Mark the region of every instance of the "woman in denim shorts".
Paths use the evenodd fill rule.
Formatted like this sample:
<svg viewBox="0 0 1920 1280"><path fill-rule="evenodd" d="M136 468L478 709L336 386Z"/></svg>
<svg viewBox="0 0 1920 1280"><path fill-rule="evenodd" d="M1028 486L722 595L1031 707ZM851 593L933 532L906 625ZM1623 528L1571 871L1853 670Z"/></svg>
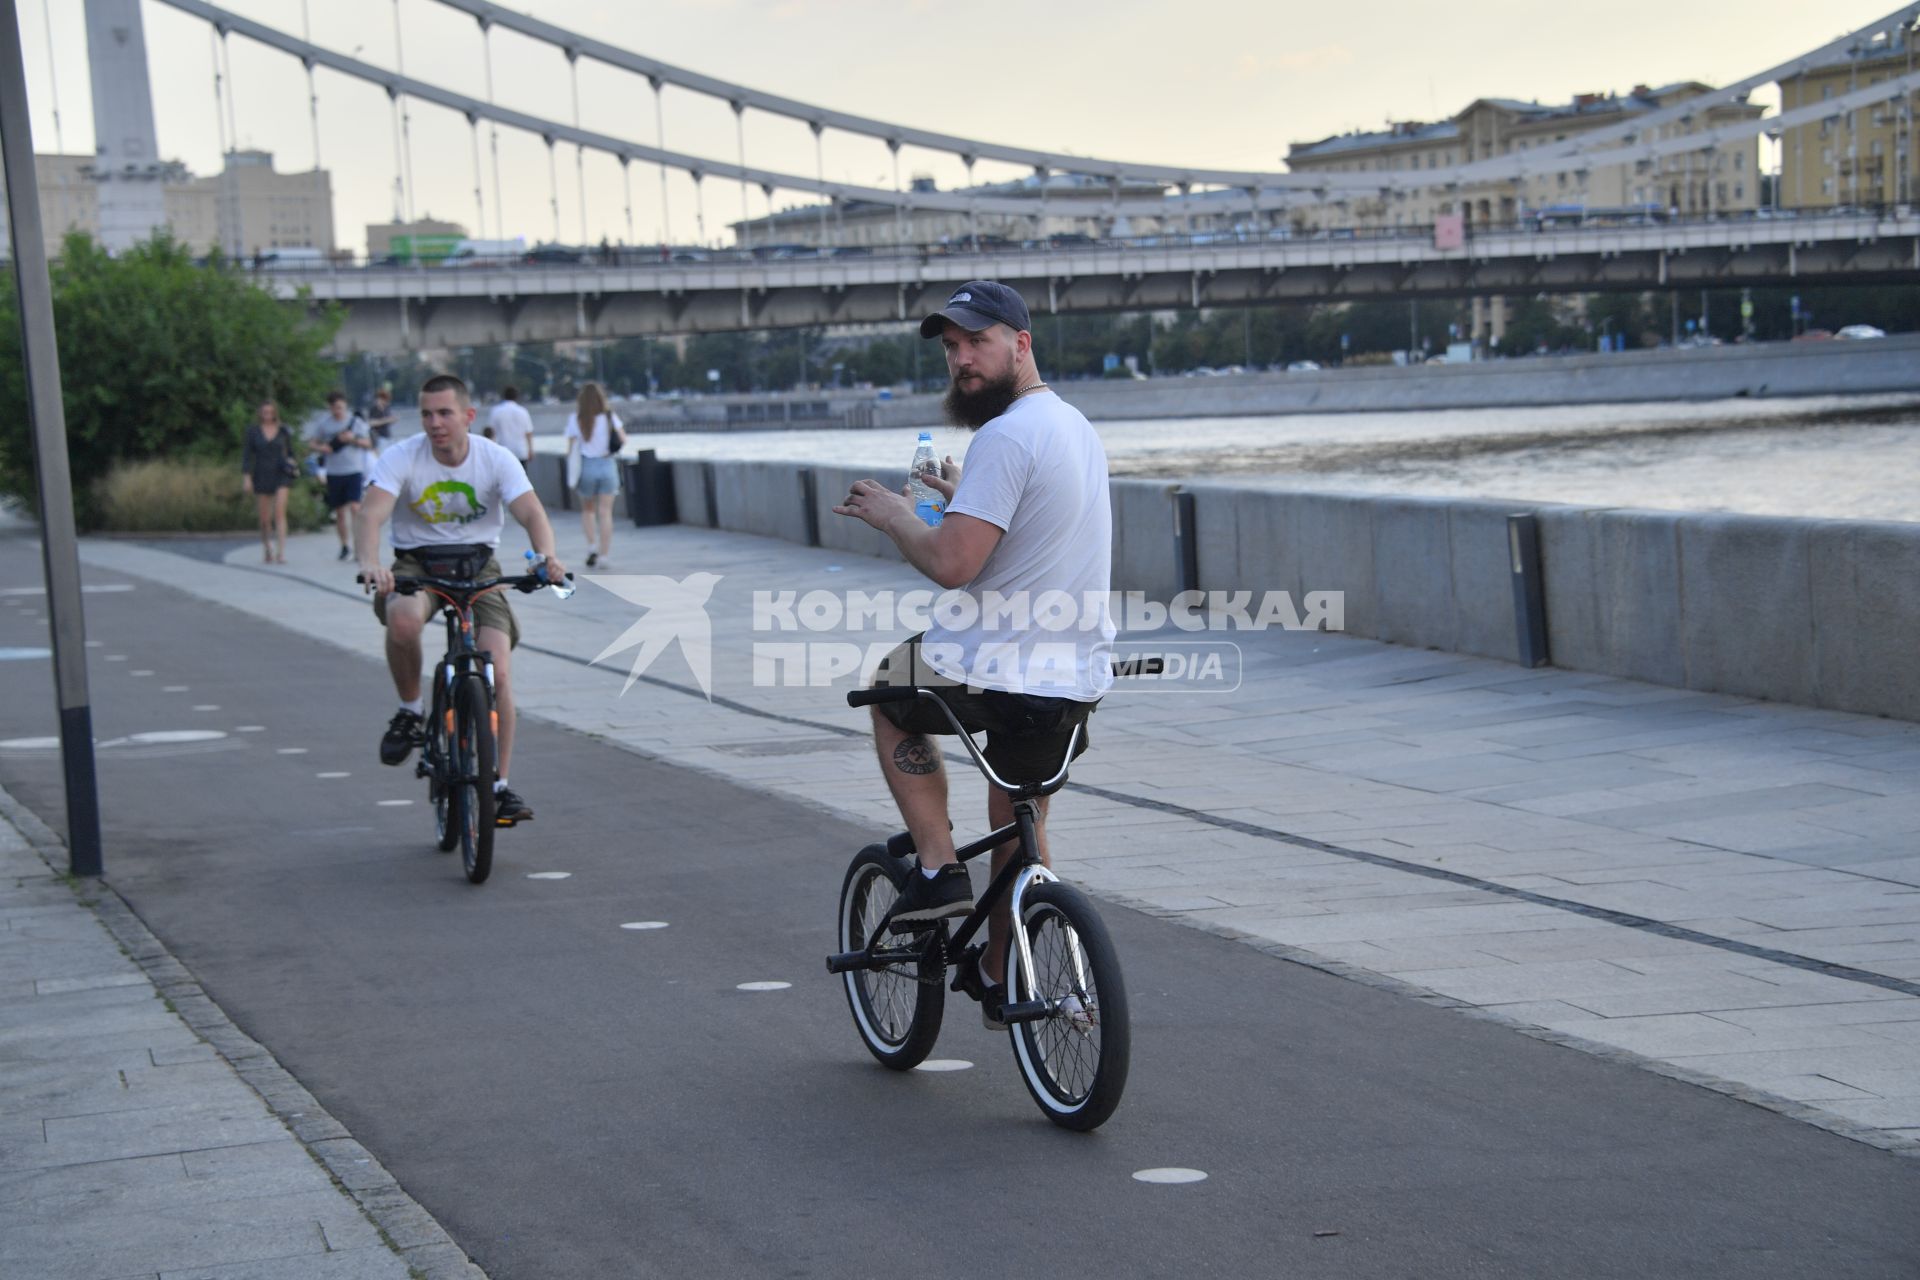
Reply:
<svg viewBox="0 0 1920 1280"><path fill-rule="evenodd" d="M580 390L575 413L569 416L564 435L570 455L577 448L582 456L576 492L581 500L583 527L588 549L586 565L594 568L609 557L613 519L612 508L620 484L612 439L621 422L611 411L603 390L597 383L588 382Z"/></svg>

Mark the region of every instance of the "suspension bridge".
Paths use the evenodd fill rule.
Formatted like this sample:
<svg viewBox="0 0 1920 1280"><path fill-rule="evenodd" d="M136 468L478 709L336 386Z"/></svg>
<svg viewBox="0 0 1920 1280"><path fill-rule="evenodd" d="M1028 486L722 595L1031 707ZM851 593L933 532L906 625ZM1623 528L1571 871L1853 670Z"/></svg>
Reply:
<svg viewBox="0 0 1920 1280"><path fill-rule="evenodd" d="M1920 281L1920 217L1909 203L1815 211L1763 208L1562 227L1474 216L1465 197L1456 236L1435 223L1301 232L1300 210L1405 205L1423 193L1466 193L1547 175L1567 175L1582 192L1594 171L1713 154L1812 123L1846 121L1859 111L1897 111L1907 138L1920 72L1910 70L1772 114L1708 120L1708 113L1881 40L1910 44L1920 4L1908 4L1863 27L1720 88L1524 151L1479 155L1439 168L1296 172L1222 170L1069 155L920 129L779 96L694 72L481 0L422 0L473 18L485 72L482 96L405 73L395 0L395 66L381 66L203 0L152 0L206 24L215 48L216 117L235 120L230 43L241 39L282 54L303 71L319 171L320 70L381 88L392 110L395 218L413 218L413 111L447 111L469 129L475 229L504 235L500 130L519 131L544 143L555 241L561 240L559 151L574 151L582 243L587 243L585 156L610 156L620 166L628 247L635 243L634 169L658 172L661 247L651 255L624 248L553 263L507 261L463 268L323 260L261 274L277 293L342 303L349 315L337 351L901 321L960 280L987 275L1016 283L1042 313L1385 298ZM771 254L754 240L746 193L758 189L770 210L776 194L817 207L821 244L845 209L891 210L892 242L856 253ZM493 34L504 29L565 55L573 104L567 120L507 107L495 100ZM708 183L740 187L739 244L728 252L672 253L668 175L691 181L703 235ZM578 68L587 61L629 76L640 101L651 95L652 140L583 127ZM723 102L734 116L736 147L732 158L672 148L662 96L666 87ZM752 163L744 120L755 113L806 126L816 143L811 175ZM822 140L840 133L884 145L893 162L892 188L828 180ZM970 182L947 192L900 183L902 151L960 161ZM909 220L927 210L948 214L969 230L944 247L910 244ZM1072 213L1102 230L1065 244L1049 233L1066 211L1047 194L1062 180L1078 184ZM970 181L982 162L1031 173L1030 193ZM977 226L982 218L1029 223L1032 239L981 238Z"/></svg>

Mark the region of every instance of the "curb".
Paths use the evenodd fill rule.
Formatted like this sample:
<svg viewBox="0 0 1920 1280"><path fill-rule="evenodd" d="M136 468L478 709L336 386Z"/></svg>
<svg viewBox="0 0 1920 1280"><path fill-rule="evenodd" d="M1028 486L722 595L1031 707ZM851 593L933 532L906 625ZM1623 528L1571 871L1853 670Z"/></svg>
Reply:
<svg viewBox="0 0 1920 1280"><path fill-rule="evenodd" d="M192 972L165 947L105 878L90 881L96 892L78 895L194 1033L208 1043L382 1234L388 1245L421 1280L487 1280L486 1276L436 1220L402 1189L390 1173L261 1045L236 1026L206 993ZM0 820L11 824L54 874L66 877L67 849L62 838L4 789L0 787Z"/></svg>

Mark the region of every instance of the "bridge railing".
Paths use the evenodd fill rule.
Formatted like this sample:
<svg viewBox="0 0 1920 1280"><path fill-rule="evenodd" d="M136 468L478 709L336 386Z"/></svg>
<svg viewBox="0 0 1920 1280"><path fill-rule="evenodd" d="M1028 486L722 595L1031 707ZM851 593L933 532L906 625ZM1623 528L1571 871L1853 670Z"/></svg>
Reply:
<svg viewBox="0 0 1920 1280"><path fill-rule="evenodd" d="M595 246L543 245L511 253L469 254L439 259L390 254L374 257L346 253L268 252L237 260L240 267L271 277L366 272L540 271L557 268L673 268L801 261L927 263L959 256L1058 254L1119 250L1190 249L1296 242L1361 241L1433 245L1435 228L1429 223L1304 228L1289 225L1164 232L1115 238L1069 233L1022 241L995 235L966 236L908 246L767 244L750 247L605 244ZM1733 226L1790 221L1813 232L1824 222L1865 217L1911 217L1909 205L1742 209L1713 214L1678 215L1656 209L1629 210L1556 208L1531 211L1513 219L1468 223L1467 239L1519 235L1550 237L1591 230L1630 227L1723 229Z"/></svg>

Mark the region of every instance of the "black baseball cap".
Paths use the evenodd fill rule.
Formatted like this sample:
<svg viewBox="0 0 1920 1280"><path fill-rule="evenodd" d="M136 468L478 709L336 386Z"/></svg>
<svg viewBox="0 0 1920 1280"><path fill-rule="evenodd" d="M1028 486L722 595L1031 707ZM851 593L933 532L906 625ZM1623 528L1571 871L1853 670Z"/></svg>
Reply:
<svg viewBox="0 0 1920 1280"><path fill-rule="evenodd" d="M996 323L1003 323L1017 331L1030 331L1031 323L1028 308L1020 294L1009 286L994 281L974 280L962 285L952 294L943 308L924 318L919 326L922 338L936 337L943 331L944 323L949 321L971 332L979 332Z"/></svg>

